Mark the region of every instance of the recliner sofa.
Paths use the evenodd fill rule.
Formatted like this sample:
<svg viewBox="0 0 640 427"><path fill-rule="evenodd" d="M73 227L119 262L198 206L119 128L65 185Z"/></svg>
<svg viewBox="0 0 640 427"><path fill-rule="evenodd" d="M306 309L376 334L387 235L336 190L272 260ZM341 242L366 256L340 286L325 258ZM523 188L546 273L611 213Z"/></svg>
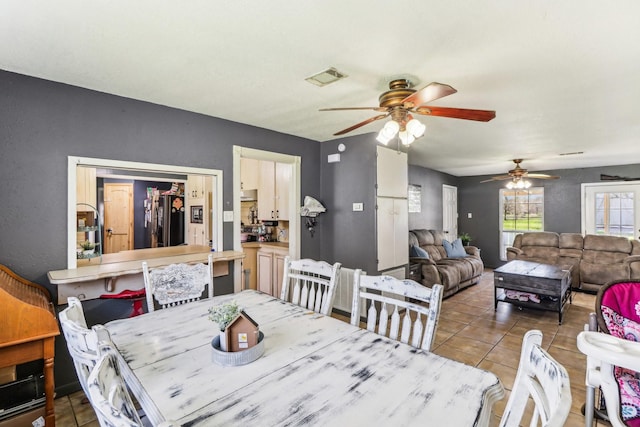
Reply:
<svg viewBox="0 0 640 427"><path fill-rule="evenodd" d="M484 265L480 257L480 251L477 247L471 246L464 247L467 256L458 258L448 258L443 243L447 236L443 231L421 229L409 230L409 246L416 245L427 252L429 258L415 257L410 257L410 263L420 263L420 276L418 281L425 286L431 287L435 284L442 284L444 288L443 297L451 296L460 290L479 282L484 269Z"/></svg>
<svg viewBox="0 0 640 427"><path fill-rule="evenodd" d="M597 235L584 235L577 233L531 232L516 235L512 246L507 248L507 261L518 259L538 262L546 264L565 266L572 265L572 288L596 293L600 287L609 282L620 280L640 279L640 242L636 240L630 240L624 237Z"/></svg>

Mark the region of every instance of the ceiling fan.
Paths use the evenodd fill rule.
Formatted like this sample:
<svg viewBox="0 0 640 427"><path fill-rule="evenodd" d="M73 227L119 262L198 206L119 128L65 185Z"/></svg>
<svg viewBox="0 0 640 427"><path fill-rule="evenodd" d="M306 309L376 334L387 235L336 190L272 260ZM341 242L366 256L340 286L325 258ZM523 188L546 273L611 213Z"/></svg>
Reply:
<svg viewBox="0 0 640 427"><path fill-rule="evenodd" d="M385 139L387 143L398 133L403 143L409 144L405 141L414 139L424 134L424 125L413 118L412 114L437 116L486 122L495 118L495 111L428 106L423 104L450 95L457 92L454 88L448 85L434 82L429 84L420 90L412 89L409 80L402 78L393 80L389 84L389 90L379 95L379 107L358 107L328 108L320 109L320 111L363 110L371 110L383 113L361 122L335 133L334 136L343 135L370 123L391 116L391 120L380 133L378 140ZM406 137L403 141L403 132Z"/></svg>
<svg viewBox="0 0 640 427"><path fill-rule="evenodd" d="M512 180L509 184L513 184L510 188L527 188L532 184L524 179L526 178L541 179L558 179L558 176L536 173L530 173L519 165L524 159L512 159L516 166L512 169L508 171L508 174L496 176L486 180L481 181L481 183L504 180Z"/></svg>

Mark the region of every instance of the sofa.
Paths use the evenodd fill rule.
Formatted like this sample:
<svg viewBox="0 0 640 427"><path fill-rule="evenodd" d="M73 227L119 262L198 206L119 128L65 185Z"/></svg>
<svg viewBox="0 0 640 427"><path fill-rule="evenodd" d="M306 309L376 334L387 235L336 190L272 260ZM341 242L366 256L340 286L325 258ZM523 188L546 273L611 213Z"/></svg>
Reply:
<svg viewBox="0 0 640 427"><path fill-rule="evenodd" d="M563 266L572 266L572 288L590 292L597 292L601 286L611 281L640 279L640 242L623 237L599 235L584 235L576 233L533 232L517 234L511 247L507 248L507 261L518 259Z"/></svg>
<svg viewBox="0 0 640 427"><path fill-rule="evenodd" d="M451 296L462 289L479 282L484 269L483 263L480 257L480 250L473 246L465 246L463 255L459 257L448 257L444 245L447 235L442 231L421 229L409 230L410 264L420 264L420 273L417 281L430 288L435 284L441 284L444 288L443 297ZM421 248L428 255L420 257L411 256L412 246Z"/></svg>

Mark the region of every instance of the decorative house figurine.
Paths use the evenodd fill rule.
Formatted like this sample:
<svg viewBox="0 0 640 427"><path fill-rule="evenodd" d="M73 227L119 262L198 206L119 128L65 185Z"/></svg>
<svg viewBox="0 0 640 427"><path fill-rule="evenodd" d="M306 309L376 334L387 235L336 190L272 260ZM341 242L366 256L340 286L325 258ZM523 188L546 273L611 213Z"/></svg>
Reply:
<svg viewBox="0 0 640 427"><path fill-rule="evenodd" d="M244 311L240 311L238 315L226 325L227 351L234 352L246 350L254 346L258 343L259 333L259 328L257 323Z"/></svg>

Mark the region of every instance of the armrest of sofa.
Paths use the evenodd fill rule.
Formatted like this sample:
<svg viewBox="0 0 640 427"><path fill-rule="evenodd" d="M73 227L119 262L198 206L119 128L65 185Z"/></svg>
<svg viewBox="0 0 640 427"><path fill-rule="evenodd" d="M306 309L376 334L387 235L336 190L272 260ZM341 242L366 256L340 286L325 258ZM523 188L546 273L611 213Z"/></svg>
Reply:
<svg viewBox="0 0 640 427"><path fill-rule="evenodd" d="M429 265L435 265L436 263L430 258L414 257L410 257L409 260L410 263L424 264Z"/></svg>
<svg viewBox="0 0 640 427"><path fill-rule="evenodd" d="M520 249L515 247L508 247L506 248L507 260L510 261L516 259L524 252Z"/></svg>
<svg viewBox="0 0 640 427"><path fill-rule="evenodd" d="M464 248L466 253L471 256L475 257L480 258L480 249L474 246L465 246Z"/></svg>
<svg viewBox="0 0 640 427"><path fill-rule="evenodd" d="M624 263L628 264L629 265L630 273L630 279L640 279L640 255L633 255L629 256L624 259Z"/></svg>

